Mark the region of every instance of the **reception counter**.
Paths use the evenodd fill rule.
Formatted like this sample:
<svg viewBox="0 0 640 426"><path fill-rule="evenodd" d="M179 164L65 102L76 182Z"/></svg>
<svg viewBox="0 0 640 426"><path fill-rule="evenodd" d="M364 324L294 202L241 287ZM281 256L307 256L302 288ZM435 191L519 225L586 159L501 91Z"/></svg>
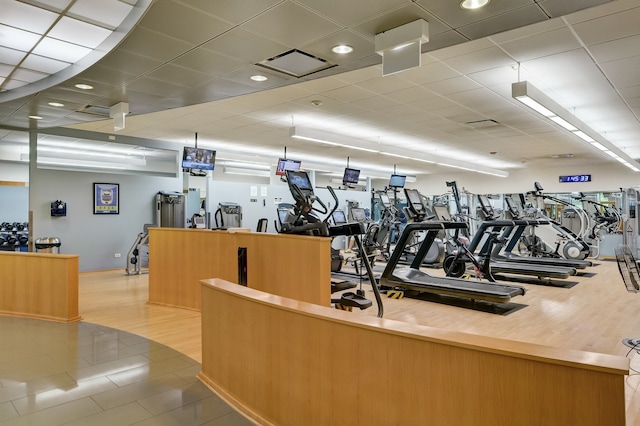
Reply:
<svg viewBox="0 0 640 426"><path fill-rule="evenodd" d="M149 303L195 310L200 310L200 280L215 277L236 283L240 282L239 250L244 248L246 257L246 283L248 287L306 302L329 306L331 297L330 292L331 271L330 260L330 238L248 232L236 232L172 228L149 228Z"/></svg>
<svg viewBox="0 0 640 426"><path fill-rule="evenodd" d="M256 423L268 425L450 425L625 425L624 379L629 369L629 361L622 357L557 348L454 332L350 313L278 296L216 279L202 280L202 368L199 379Z"/></svg>
<svg viewBox="0 0 640 426"><path fill-rule="evenodd" d="M0 313L5 314L49 320L64 322L74 322L80 320L78 305L78 291L79 255L20 252L8 252L0 251Z"/></svg>

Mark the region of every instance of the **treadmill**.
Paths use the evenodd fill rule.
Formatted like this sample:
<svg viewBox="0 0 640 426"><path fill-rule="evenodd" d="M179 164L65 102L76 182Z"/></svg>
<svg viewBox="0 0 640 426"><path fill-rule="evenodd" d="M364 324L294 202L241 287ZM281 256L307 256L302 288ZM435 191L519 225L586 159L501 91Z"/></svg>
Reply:
<svg viewBox="0 0 640 426"><path fill-rule="evenodd" d="M551 223L547 220L531 220L523 219L521 214L514 202L512 198L507 196L505 200L509 214L513 217L513 226L505 228L503 235L504 243L495 245L491 254L493 259L511 262L553 266L568 267L578 269L584 269L594 265L591 261L587 260L558 258L550 257L539 257L521 256L512 252L523 233L528 226L549 226ZM486 196L482 195L478 195L478 200L484 215L488 218L495 219L496 215Z"/></svg>
<svg viewBox="0 0 640 426"><path fill-rule="evenodd" d="M465 223L455 222L432 221L412 223L406 225L388 262L380 278L379 282L382 287L393 288L397 287L423 293L442 295L474 300L480 300L495 303L507 303L513 297L525 294L525 288L520 286L500 284L493 282L484 282L448 277L435 277L419 269L424 258L434 242L439 232L450 230L460 230L468 228ZM406 246L412 242L414 232L427 232L419 247L415 257L409 266L398 268L399 262Z"/></svg>

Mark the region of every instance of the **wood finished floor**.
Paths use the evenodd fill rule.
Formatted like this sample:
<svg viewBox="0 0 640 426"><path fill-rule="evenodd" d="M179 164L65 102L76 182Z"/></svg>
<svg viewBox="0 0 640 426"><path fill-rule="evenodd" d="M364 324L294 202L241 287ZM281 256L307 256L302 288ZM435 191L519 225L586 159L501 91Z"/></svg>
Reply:
<svg viewBox="0 0 640 426"><path fill-rule="evenodd" d="M640 371L640 357L620 343L624 337L640 337L640 296L627 292L619 275L615 261L605 261L585 270L586 274L566 280L578 283L571 288L559 288L540 285L521 284L528 289L526 295L513 298L512 302L527 306L505 316L407 298L397 300L383 297L385 318L415 324L544 345L631 357L631 368ZM80 277L80 313L84 321L107 326L137 334L166 345L196 360L201 363L201 329L199 313L187 310L148 305L148 275L126 276L122 270L90 273L82 273ZM628 378L626 386L627 402L627 425L640 425L640 373L633 372ZM353 315L376 315L375 302L374 307L364 311L353 312ZM369 285L364 285L368 295L373 300ZM428 273L439 274L437 270L426 269Z"/></svg>

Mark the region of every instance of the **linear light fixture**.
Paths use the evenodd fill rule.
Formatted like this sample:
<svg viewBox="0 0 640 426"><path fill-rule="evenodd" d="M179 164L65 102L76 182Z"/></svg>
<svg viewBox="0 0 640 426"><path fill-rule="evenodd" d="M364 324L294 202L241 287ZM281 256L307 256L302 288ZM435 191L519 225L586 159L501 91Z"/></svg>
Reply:
<svg viewBox="0 0 640 426"><path fill-rule="evenodd" d="M340 135L329 133L320 130L305 128L296 126L290 128L290 136L295 139L309 141L329 145L364 151L419 162L455 168L468 171L502 177L508 177L509 173L505 171L447 158L430 155L426 158L415 151L405 154L392 152L393 147L385 146L384 150L367 148L365 141L360 140Z"/></svg>
<svg viewBox="0 0 640 426"><path fill-rule="evenodd" d="M544 117L552 121L573 134L597 150L618 161L632 170L636 172L640 171L640 165L635 160L618 148L605 138L549 97L535 87L527 81L520 81L512 84L512 97Z"/></svg>

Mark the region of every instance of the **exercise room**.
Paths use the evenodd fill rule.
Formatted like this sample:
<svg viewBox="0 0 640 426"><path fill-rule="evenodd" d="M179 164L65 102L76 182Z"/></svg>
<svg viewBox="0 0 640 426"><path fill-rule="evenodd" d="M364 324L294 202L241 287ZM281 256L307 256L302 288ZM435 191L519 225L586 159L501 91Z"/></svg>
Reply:
<svg viewBox="0 0 640 426"><path fill-rule="evenodd" d="M10 0L0 20L0 74L0 425L197 425L403 424L640 425L640 305L639 242L640 134L637 67L640 8L633 0L597 0L581 6L560 0L486 1L360 0L320 5L304 0L275 0L259 5L109 0L93 8L81 1L50 2Z"/></svg>

